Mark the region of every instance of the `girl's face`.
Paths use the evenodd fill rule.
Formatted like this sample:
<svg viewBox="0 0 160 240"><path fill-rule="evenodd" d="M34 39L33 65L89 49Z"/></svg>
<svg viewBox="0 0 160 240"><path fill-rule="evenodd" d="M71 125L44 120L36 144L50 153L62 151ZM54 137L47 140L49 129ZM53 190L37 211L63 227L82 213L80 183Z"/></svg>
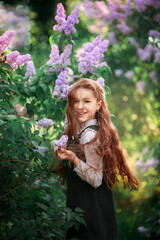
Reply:
<svg viewBox="0 0 160 240"><path fill-rule="evenodd" d="M101 105L101 101L98 102L96 97L94 95L92 90L88 89L87 89L80 88L76 90L74 94L74 108L75 114L79 123L84 123L87 121L95 118L95 115L96 111L100 109Z"/></svg>

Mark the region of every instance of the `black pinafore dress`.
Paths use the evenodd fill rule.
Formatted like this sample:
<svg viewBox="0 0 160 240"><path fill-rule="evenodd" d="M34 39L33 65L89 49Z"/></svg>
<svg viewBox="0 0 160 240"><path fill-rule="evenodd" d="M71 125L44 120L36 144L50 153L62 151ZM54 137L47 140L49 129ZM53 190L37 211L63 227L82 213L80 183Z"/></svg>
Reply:
<svg viewBox="0 0 160 240"><path fill-rule="evenodd" d="M67 167L67 199L66 206L73 210L77 207L81 208L84 212L84 218L87 226L81 225L77 232L74 227L70 228L67 233L66 239L69 240L73 238L76 238L80 240L117 240L117 229L115 211L114 202L113 197L112 190L108 189L108 188L104 180L100 186L96 189L89 184L83 180L73 171L73 167ZM86 128L91 128L97 130L97 125L93 125ZM73 139L71 145L76 143ZM78 157L78 152L77 155Z"/></svg>

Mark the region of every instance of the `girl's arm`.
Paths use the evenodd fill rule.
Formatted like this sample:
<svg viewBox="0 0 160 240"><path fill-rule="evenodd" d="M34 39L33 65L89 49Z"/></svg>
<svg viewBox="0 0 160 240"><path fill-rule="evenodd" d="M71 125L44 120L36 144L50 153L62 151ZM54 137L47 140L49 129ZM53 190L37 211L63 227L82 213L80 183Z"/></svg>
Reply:
<svg viewBox="0 0 160 240"><path fill-rule="evenodd" d="M84 148L84 152L86 160L86 162L83 161L78 158L75 153L69 150L67 150L63 148L59 148L56 153L58 158L62 160L68 160L68 161L73 163L75 167L74 166L74 170L81 179L87 182L95 188L97 188L102 184L103 174L103 161L102 157L97 154L96 151L96 143L94 144L86 144ZM81 138L81 143L84 144L90 141L91 141L91 139L95 137L96 133L97 132L91 129L87 129L84 133Z"/></svg>
<svg viewBox="0 0 160 240"><path fill-rule="evenodd" d="M75 166L74 170L81 179L87 182L95 188L97 188L102 184L103 176L103 161L102 157L97 154L96 151L96 143L89 144L85 144L89 142L90 142L92 138L94 138L96 134L96 131L88 128L83 134L81 137L80 142L87 145L84 146L84 155L85 153L86 162L79 160L79 164L76 166Z"/></svg>

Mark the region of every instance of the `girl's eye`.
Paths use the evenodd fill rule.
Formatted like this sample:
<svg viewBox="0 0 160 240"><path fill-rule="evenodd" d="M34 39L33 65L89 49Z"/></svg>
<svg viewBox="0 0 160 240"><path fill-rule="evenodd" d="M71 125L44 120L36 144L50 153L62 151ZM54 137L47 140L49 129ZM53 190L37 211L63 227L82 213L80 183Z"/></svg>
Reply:
<svg viewBox="0 0 160 240"><path fill-rule="evenodd" d="M87 100L84 102L88 103L91 101Z"/></svg>

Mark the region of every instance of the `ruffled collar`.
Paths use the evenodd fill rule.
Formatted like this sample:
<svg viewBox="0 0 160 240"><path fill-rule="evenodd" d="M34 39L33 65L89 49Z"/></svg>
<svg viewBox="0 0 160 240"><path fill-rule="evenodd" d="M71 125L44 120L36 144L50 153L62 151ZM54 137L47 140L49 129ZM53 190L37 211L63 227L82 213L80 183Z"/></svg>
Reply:
<svg viewBox="0 0 160 240"><path fill-rule="evenodd" d="M87 121L81 125L81 130L80 128L79 134L81 132L87 127L91 125L98 125L97 119L92 119Z"/></svg>

